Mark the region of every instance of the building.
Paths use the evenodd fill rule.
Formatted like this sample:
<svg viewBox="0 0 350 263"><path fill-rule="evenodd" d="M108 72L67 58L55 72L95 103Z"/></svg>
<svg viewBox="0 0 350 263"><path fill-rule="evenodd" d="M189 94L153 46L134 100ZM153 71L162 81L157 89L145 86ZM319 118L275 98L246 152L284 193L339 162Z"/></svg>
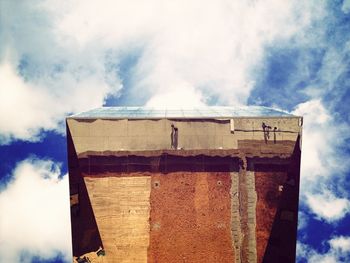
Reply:
<svg viewBox="0 0 350 263"><path fill-rule="evenodd" d="M67 117L67 133L71 210L72 237L74 262L150 262L154 263L205 262L259 262L295 262L300 168L302 118L264 107L207 107L188 109L159 109L143 107L105 107Z"/></svg>

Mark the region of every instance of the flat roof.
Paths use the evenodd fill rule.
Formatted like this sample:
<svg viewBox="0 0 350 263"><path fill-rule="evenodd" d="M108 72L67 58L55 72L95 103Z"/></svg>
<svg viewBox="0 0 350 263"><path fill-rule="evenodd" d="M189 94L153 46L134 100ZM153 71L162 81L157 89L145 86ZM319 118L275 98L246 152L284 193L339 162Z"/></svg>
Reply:
<svg viewBox="0 0 350 263"><path fill-rule="evenodd" d="M101 107L69 116L68 118L79 119L99 118L114 119L122 119L126 118L133 119L144 119L155 118L159 119L164 118L221 118L244 117L297 117L284 111L262 106L202 106L204 107L182 108L167 108L145 107Z"/></svg>

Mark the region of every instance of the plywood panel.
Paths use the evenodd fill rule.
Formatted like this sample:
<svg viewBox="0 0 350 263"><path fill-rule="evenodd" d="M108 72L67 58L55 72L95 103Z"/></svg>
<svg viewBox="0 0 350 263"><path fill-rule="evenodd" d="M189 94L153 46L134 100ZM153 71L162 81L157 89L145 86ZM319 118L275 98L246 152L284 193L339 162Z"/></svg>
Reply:
<svg viewBox="0 0 350 263"><path fill-rule="evenodd" d="M131 262L147 262L147 250L149 243L149 218L150 204L149 200L150 194L150 177L122 177L84 178L87 188L101 237L106 254L105 258L110 262L122 262L126 263Z"/></svg>

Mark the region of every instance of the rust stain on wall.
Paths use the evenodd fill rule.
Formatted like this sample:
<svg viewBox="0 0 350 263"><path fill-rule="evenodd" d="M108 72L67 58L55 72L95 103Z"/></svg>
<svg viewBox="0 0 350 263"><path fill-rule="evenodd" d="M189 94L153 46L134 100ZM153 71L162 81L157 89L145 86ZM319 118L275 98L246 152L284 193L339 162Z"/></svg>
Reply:
<svg viewBox="0 0 350 263"><path fill-rule="evenodd" d="M230 197L231 179L229 173L219 172L175 172L167 174L156 174L152 175L151 205L150 228L150 244L148 252L148 262L152 262L156 263L163 262L229 262L233 262L234 258L234 252L232 247L231 230L231 202Z"/></svg>

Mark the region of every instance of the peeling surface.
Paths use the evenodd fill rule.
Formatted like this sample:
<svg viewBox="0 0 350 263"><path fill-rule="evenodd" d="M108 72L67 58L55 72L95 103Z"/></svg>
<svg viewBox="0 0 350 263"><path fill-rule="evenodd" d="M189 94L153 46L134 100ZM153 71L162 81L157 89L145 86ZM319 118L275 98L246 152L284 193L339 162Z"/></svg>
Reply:
<svg viewBox="0 0 350 263"><path fill-rule="evenodd" d="M230 157L234 157L241 154L244 154L248 157L260 156L263 157L272 157L276 156L282 158L290 157L292 155L295 144L295 140L280 140L275 143L271 142L266 143L262 140L250 140L241 138L243 139L238 141L238 149L186 149L172 150L168 149L140 150L131 151L127 150L114 151L110 150L100 151L95 151L91 150L79 153L78 156L80 158L85 158L89 156L113 156L120 157L132 155L133 156L156 157L164 154L176 156L196 156L201 155L223 157L229 156Z"/></svg>

